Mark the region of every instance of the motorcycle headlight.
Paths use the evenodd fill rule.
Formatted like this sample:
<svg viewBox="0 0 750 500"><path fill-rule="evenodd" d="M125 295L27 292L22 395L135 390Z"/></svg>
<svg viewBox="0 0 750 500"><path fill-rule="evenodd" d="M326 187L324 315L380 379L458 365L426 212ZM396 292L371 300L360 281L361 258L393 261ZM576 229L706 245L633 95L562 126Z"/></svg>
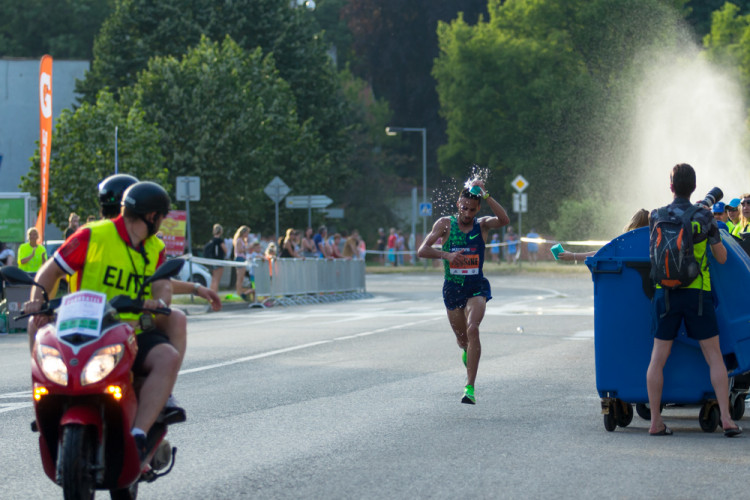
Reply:
<svg viewBox="0 0 750 500"><path fill-rule="evenodd" d="M116 344L102 348L96 351L86 364L81 375L81 384L84 385L92 384L100 381L112 372L122 358L124 353L124 345L120 344Z"/></svg>
<svg viewBox="0 0 750 500"><path fill-rule="evenodd" d="M37 351L37 362L45 376L51 381L62 386L66 386L68 382L68 372L65 364L59 351L49 346L39 344Z"/></svg>

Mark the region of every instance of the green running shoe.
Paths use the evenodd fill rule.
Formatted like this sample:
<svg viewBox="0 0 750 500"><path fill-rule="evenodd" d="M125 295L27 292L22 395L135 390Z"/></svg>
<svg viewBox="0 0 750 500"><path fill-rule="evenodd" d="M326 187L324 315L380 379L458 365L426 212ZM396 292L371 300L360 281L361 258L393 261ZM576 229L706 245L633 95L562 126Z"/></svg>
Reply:
<svg viewBox="0 0 750 500"><path fill-rule="evenodd" d="M464 350L462 350L462 361L464 366L467 367L467 352L464 348Z"/></svg>
<svg viewBox="0 0 750 500"><path fill-rule="evenodd" d="M474 394L474 389L473 385L465 385L464 395L460 403L468 404L472 404L472 405L476 404L476 400Z"/></svg>

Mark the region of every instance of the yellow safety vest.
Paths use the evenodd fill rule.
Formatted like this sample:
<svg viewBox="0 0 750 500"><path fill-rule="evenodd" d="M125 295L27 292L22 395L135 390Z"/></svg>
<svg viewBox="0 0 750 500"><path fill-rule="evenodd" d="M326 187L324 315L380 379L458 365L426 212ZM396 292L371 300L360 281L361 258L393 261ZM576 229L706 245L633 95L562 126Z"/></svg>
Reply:
<svg viewBox="0 0 750 500"><path fill-rule="evenodd" d="M110 219L92 223L88 226L90 230L90 237L84 267L81 271L76 271L71 280L71 291L90 290L105 293L108 301L121 294L136 298L143 280L154 273L164 244L160 239L154 236L149 237L143 242L147 261L139 251L133 248L121 238L114 223ZM137 319L141 314L120 314L121 319L126 320ZM147 286L144 299L152 298L150 286Z"/></svg>
<svg viewBox="0 0 750 500"><path fill-rule="evenodd" d="M21 264L21 260L30 256L34 250L30 244L27 242L19 245L18 258L18 266L22 271L33 273L37 272L43 264L42 260L43 256L46 260L46 249L40 244L37 245L34 257L25 264Z"/></svg>
<svg viewBox="0 0 750 500"><path fill-rule="evenodd" d="M708 249L707 244L708 240L706 239L699 243L695 243L693 249L695 258L700 268L700 274L688 285L685 288L701 289L707 291L711 291L710 270L709 272L708 259L706 253ZM693 221L693 225L699 227L699 223Z"/></svg>
<svg viewBox="0 0 750 500"><path fill-rule="evenodd" d="M745 232L747 232L750 228L750 224L747 224L743 226L739 223L736 223L734 227L731 232L731 234L739 238L741 238L740 233Z"/></svg>

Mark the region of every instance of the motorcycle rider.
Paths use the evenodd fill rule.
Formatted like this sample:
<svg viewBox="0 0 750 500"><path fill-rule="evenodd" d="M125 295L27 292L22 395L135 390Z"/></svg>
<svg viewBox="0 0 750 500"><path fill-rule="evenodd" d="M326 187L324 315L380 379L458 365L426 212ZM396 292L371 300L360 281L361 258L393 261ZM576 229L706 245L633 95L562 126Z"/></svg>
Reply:
<svg viewBox="0 0 750 500"><path fill-rule="evenodd" d="M127 188L138 182L138 179L128 174L115 174L104 179L98 186L98 196L102 218L113 219L120 214L122 195ZM221 300L217 293L209 288L196 283L188 282L172 279L172 291L176 294L194 294L208 301L215 312L221 309ZM184 357L186 349L186 338L176 339L170 337L170 341L179 352L181 361ZM172 312L175 313L182 314L181 310Z"/></svg>
<svg viewBox="0 0 750 500"><path fill-rule="evenodd" d="M114 219L94 222L79 229L65 242L37 274L36 281L48 291L65 275L70 275L70 287L73 292L83 289L106 293L108 301L121 293L136 298L139 285L145 277L151 275L165 260L164 243L155 235L170 207L170 199L163 187L151 182L136 182L123 193L122 214ZM146 457L146 434L164 407L176 381L181 359L179 352L170 342L169 338L186 338L187 321L184 314L156 315L155 319L149 312L137 315L121 315L121 319L130 321L137 333L138 353L132 369L135 374L146 377L141 389L132 432L142 460ZM146 291L144 308L151 309L166 307L171 302L172 288L170 280L154 281ZM30 301L24 304L24 311L28 313L39 311L43 301L41 289L33 286ZM35 315L33 324L38 328L50 321L47 315Z"/></svg>
<svg viewBox="0 0 750 500"><path fill-rule="evenodd" d="M102 218L112 219L120 215L122 198L124 191L139 180L133 176L128 174L114 174L101 181L98 186L98 196ZM221 309L221 301L217 293L207 287L194 283L171 279L172 292L178 294L194 294L208 301L215 312ZM180 356L180 366L185 356L187 344L186 330L176 329L167 332L170 342L177 350ZM185 414L185 411L174 396L170 394L165 407L167 413L175 411ZM174 309L171 314L184 315L182 311ZM184 331L185 335L181 335Z"/></svg>

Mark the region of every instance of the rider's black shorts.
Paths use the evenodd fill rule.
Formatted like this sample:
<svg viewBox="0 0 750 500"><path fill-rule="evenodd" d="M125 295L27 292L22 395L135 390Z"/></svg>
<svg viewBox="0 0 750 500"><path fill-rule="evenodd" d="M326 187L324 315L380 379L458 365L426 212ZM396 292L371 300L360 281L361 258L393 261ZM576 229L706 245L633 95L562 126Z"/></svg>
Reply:
<svg viewBox="0 0 750 500"><path fill-rule="evenodd" d="M166 343L170 343L166 334L159 330L154 329L137 334L136 337L138 347L138 351L132 368L134 375L139 376L145 376L149 374L144 369L143 365L150 350L160 344Z"/></svg>

